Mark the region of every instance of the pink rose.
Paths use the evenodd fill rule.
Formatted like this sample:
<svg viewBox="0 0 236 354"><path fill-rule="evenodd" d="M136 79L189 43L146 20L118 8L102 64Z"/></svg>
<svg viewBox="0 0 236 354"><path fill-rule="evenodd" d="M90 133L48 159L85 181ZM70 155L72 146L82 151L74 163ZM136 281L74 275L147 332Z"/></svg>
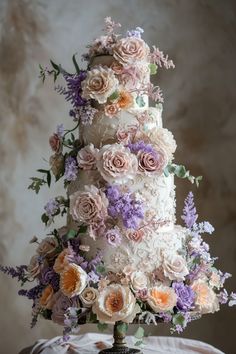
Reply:
<svg viewBox="0 0 236 354"><path fill-rule="evenodd" d="M131 126L126 129L120 128L119 128L116 133L116 136L119 143L128 144L134 137L136 133L137 129L137 127L133 126Z"/></svg>
<svg viewBox="0 0 236 354"><path fill-rule="evenodd" d="M150 50L146 43L140 38L132 37L127 37L119 40L113 48L113 55L116 60L122 64L126 64L135 62L136 61L142 61L146 59L147 59Z"/></svg>
<svg viewBox="0 0 236 354"><path fill-rule="evenodd" d="M108 68L103 68L102 66L98 66L89 71L86 78L82 83L83 97L87 99L93 98L101 104L105 103L110 95L115 92L119 83L118 79L116 78L112 69Z"/></svg>
<svg viewBox="0 0 236 354"><path fill-rule="evenodd" d="M127 238L132 241L137 242L137 243L142 241L144 235L144 231L140 229L141 230L131 231L127 233Z"/></svg>
<svg viewBox="0 0 236 354"><path fill-rule="evenodd" d="M55 133L51 136L50 135L49 141L49 145L50 143L51 148L54 152L59 153L61 150L61 140L59 136Z"/></svg>
<svg viewBox="0 0 236 354"><path fill-rule="evenodd" d="M107 217L107 213L108 201L104 193L100 190L95 187L96 186L90 185L92 186L85 186L83 191L78 191L70 196L70 213L73 219L77 221L83 222L87 224L98 224L102 221Z"/></svg>
<svg viewBox="0 0 236 354"><path fill-rule="evenodd" d="M84 170L89 170L96 169L96 158L98 151L98 149L94 148L94 144L90 144L78 151L77 158L78 166Z"/></svg>
<svg viewBox="0 0 236 354"><path fill-rule="evenodd" d="M109 117L110 118L114 117L119 112L120 108L118 104L117 103L114 103L106 105L104 111L105 115Z"/></svg>
<svg viewBox="0 0 236 354"><path fill-rule="evenodd" d="M102 176L107 182L111 183L115 182L120 184L124 183L128 180L134 178L137 171L137 159L135 155L131 153L129 149L124 147L123 145L117 144L111 145L106 145L102 147L98 154L97 166L98 170Z"/></svg>
<svg viewBox="0 0 236 354"><path fill-rule="evenodd" d="M163 151L156 151L150 152L140 151L137 156L138 158L138 168L140 172L144 172L145 174L149 174L154 173L158 175L162 175L163 171L167 164L167 159Z"/></svg>

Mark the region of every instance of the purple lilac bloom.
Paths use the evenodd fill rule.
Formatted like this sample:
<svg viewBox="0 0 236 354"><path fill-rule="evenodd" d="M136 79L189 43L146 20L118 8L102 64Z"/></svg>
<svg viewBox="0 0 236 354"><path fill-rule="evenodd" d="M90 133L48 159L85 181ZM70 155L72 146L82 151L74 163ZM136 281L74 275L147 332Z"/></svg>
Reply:
<svg viewBox="0 0 236 354"><path fill-rule="evenodd" d="M226 289L223 289L217 296L219 300L219 303L222 304L226 304L228 301L228 294Z"/></svg>
<svg viewBox="0 0 236 354"><path fill-rule="evenodd" d="M141 34L145 32L144 31L142 28L138 27L137 26L135 30L131 30L126 32L126 36L131 37L141 38Z"/></svg>
<svg viewBox="0 0 236 354"><path fill-rule="evenodd" d="M232 292L231 293L229 297L229 301L228 305L231 307L236 305L236 293Z"/></svg>
<svg viewBox="0 0 236 354"><path fill-rule="evenodd" d="M30 289L31 290L26 290L22 289L18 291L18 294L22 296L26 296L29 299L34 300L40 297L42 292L44 288L44 286L40 285L36 285L36 286Z"/></svg>
<svg viewBox="0 0 236 354"><path fill-rule="evenodd" d="M45 213L48 217L52 217L57 211L59 207L59 205L58 201L54 198L52 199L50 199L44 207Z"/></svg>
<svg viewBox="0 0 236 354"><path fill-rule="evenodd" d="M64 127L63 122L62 124L58 124L56 129L56 133L60 139L61 138L62 138L64 134Z"/></svg>
<svg viewBox="0 0 236 354"><path fill-rule="evenodd" d="M109 245L113 247L118 247L116 246L120 245L122 238L119 230L116 226L115 228L111 229L106 232L105 237Z"/></svg>
<svg viewBox="0 0 236 354"><path fill-rule="evenodd" d="M195 295L194 292L190 286L186 285L182 282L175 282L172 284L172 288L174 289L177 296L177 308L181 311L188 311L192 307L194 300Z"/></svg>
<svg viewBox="0 0 236 354"><path fill-rule="evenodd" d="M162 312L164 313L159 313L158 316L159 317L166 323L170 322L172 319L172 315L168 313Z"/></svg>
<svg viewBox="0 0 236 354"><path fill-rule="evenodd" d="M91 125L95 116L98 111L97 109L92 107L93 106L87 105L89 106L80 107L77 112L78 115L82 124L86 126L87 125Z"/></svg>
<svg viewBox="0 0 236 354"><path fill-rule="evenodd" d="M126 145L130 150L131 152L136 154L140 151L146 152L147 153L151 153L155 154L156 152L151 144L147 144L143 141L142 140L134 143L130 143Z"/></svg>
<svg viewBox="0 0 236 354"><path fill-rule="evenodd" d="M232 277L232 275L231 274L226 272L227 273L224 273L220 271L219 270L219 274L221 279L221 285L223 286L225 282L228 278Z"/></svg>
<svg viewBox="0 0 236 354"><path fill-rule="evenodd" d="M109 186L106 191L106 195L109 201L108 212L111 217L116 218L121 217L123 224L126 228L135 229L139 226L140 220L144 218L144 213L143 202L135 200L132 196L130 192L124 193L125 194L120 193L118 186Z"/></svg>
<svg viewBox="0 0 236 354"><path fill-rule="evenodd" d="M27 271L28 267L27 265L23 265L14 267L4 266L0 265L0 271L6 274L11 276L13 278L17 278L18 281L25 282L27 279Z"/></svg>
<svg viewBox="0 0 236 354"><path fill-rule="evenodd" d="M41 283L44 285L50 284L55 292L59 290L60 275L55 272L52 267L47 267L41 274Z"/></svg>
<svg viewBox="0 0 236 354"><path fill-rule="evenodd" d="M188 196L187 197L184 202L183 216L182 214L181 218L184 220L186 227L190 229L195 223L198 217L194 203L194 197L192 192L189 192Z"/></svg>
<svg viewBox="0 0 236 354"><path fill-rule="evenodd" d="M86 99L82 98L81 94L82 94L81 82L86 78L86 71L81 70L79 74L72 75L64 74L64 78L66 82L68 88L64 88L60 86L55 88L59 93L64 95L67 102L68 101L72 103L72 104L75 108L86 105L87 101Z"/></svg>
<svg viewBox="0 0 236 354"><path fill-rule="evenodd" d="M78 172L78 168L76 159L70 156L66 158L65 163L65 174L64 172L65 180L68 181L72 181L76 180Z"/></svg>
<svg viewBox="0 0 236 354"><path fill-rule="evenodd" d="M92 271L91 271L87 274L88 276L88 280L94 283L99 283L97 282L101 279L100 278L96 272Z"/></svg>

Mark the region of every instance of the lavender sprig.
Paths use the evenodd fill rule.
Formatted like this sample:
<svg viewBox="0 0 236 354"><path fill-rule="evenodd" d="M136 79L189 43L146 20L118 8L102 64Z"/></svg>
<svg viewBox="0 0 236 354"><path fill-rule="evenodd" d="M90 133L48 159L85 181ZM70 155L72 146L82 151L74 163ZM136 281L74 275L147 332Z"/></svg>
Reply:
<svg viewBox="0 0 236 354"><path fill-rule="evenodd" d="M13 278L17 278L17 281L22 281L20 282L25 283L27 280L28 282L28 274L27 270L28 266L26 265L22 265L14 267L6 266L4 266L0 265L0 271L1 271L5 274L9 275Z"/></svg>
<svg viewBox="0 0 236 354"><path fill-rule="evenodd" d="M187 197L184 202L184 205L183 214L181 217L184 221L187 228L191 229L192 227L195 223L198 217L198 216L194 202L194 197L192 192L190 191Z"/></svg>

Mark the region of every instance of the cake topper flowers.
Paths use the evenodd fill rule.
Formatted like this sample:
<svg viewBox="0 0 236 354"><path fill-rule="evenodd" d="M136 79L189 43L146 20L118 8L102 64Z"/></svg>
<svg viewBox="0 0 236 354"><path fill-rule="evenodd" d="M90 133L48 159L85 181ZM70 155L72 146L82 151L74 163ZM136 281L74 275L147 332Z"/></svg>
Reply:
<svg viewBox="0 0 236 354"><path fill-rule="evenodd" d="M39 67L42 80L53 76L56 90L72 105L69 114L75 126L67 130L60 123L49 138L49 145L52 151L48 169L39 169L40 177L32 177L29 188L38 193L43 185L51 185L53 175L56 182L63 179L67 191L66 196L56 196L47 202L41 217L46 226L51 227L57 217L67 214L67 221L65 226L51 230L41 242L35 236L31 241L35 247L35 252L27 264L17 267L1 266L1 270L19 281L23 287L28 282L31 288L19 290L19 294L33 301L32 312L32 326L36 324L39 316L64 326L64 334L75 331L85 322L96 322L103 330L107 324L119 322L130 323L134 321L147 323L170 322L172 332L181 332L189 322L203 314L218 311L220 304L227 303L231 306L236 304L236 293L228 294L223 282L231 275L215 268L215 259L210 256L208 244L202 238L203 233L213 234L214 229L209 222L197 222L197 215L192 192L186 197L182 219L186 228L174 228L174 211L175 207L173 177L186 178L197 185L202 177L193 177L184 166L173 163L176 144L173 134L161 126L159 117L163 96L159 86L154 87L148 78L162 68L174 68L173 61L155 46L150 48L142 38L143 31L140 27L127 31L124 37L116 32L121 26L109 18L105 18L105 34L92 42L83 58L88 61L88 67L81 70L73 55L74 72L70 73L52 60L50 68ZM148 98L159 103L154 110L149 110ZM63 76L66 86L56 85L58 76ZM106 256L111 252L113 262L107 263ZM103 139L96 140L97 135Z"/></svg>

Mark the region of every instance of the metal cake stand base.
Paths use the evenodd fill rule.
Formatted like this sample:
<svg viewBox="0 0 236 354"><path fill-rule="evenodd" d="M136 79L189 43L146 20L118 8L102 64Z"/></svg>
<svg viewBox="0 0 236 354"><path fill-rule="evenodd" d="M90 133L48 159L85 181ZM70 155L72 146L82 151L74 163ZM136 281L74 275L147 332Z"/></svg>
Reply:
<svg viewBox="0 0 236 354"><path fill-rule="evenodd" d="M98 353L101 354L110 354L108 353L115 354L142 354L142 351L138 349L129 348L125 345L127 344L125 340L125 333L120 331L119 328L119 322L117 322L114 326L114 333L113 331L114 342L112 348L108 348L103 350Z"/></svg>

